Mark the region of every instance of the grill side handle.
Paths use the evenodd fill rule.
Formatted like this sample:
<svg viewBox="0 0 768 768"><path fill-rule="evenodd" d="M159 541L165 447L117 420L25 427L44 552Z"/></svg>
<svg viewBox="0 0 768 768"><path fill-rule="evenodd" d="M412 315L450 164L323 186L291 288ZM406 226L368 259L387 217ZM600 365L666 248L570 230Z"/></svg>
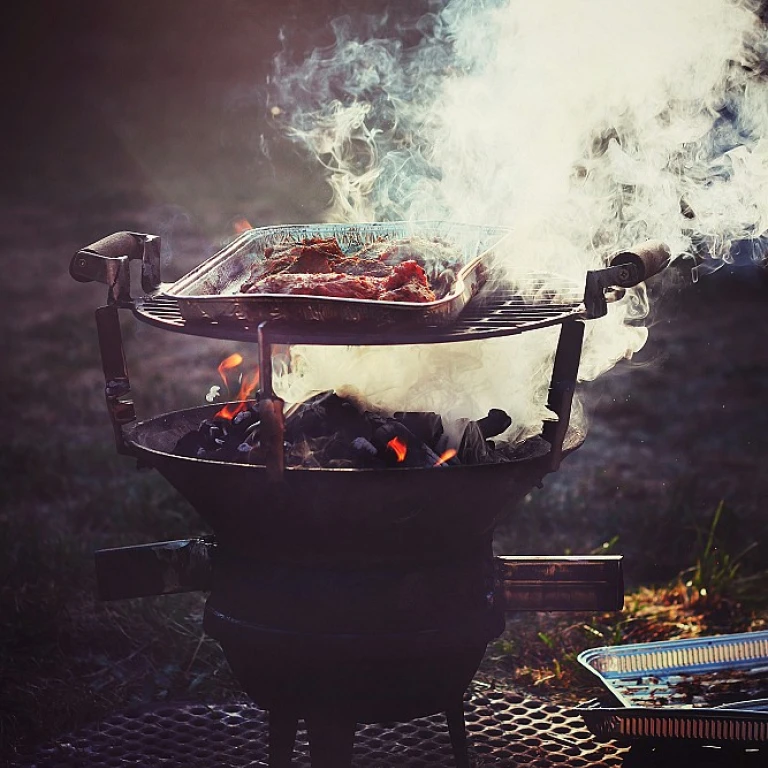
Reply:
<svg viewBox="0 0 768 768"><path fill-rule="evenodd" d="M648 241L620 253L613 257L608 267L587 272L584 302L587 318L592 319L604 316L607 312L606 291L614 288L625 289L634 287L654 276L667 267L671 259L671 252L667 245L659 241Z"/></svg>
<svg viewBox="0 0 768 768"><path fill-rule="evenodd" d="M213 561L216 544L212 536L170 541L99 550L95 552L95 559L98 595L101 600L113 600L197 591L208 591L212 588Z"/></svg>
<svg viewBox="0 0 768 768"><path fill-rule="evenodd" d="M127 307L132 305L129 261L141 260L141 282L143 291L148 294L157 290L161 283L160 262L161 240L155 235L123 231L104 238L80 250L72 257L69 270L72 277L79 282L101 282L108 286L108 304L116 304Z"/></svg>
<svg viewBox="0 0 768 768"><path fill-rule="evenodd" d="M504 611L607 611L622 610L624 599L622 556L618 555L601 556L499 556L495 557L496 573L496 595Z"/></svg>
<svg viewBox="0 0 768 768"><path fill-rule="evenodd" d="M617 266L630 264L635 267L636 273L629 278L627 282L618 282L617 286L625 288L632 287L659 273L668 266L671 258L671 252L667 245L659 241L647 241L636 246L630 250L619 253L611 260L611 266Z"/></svg>

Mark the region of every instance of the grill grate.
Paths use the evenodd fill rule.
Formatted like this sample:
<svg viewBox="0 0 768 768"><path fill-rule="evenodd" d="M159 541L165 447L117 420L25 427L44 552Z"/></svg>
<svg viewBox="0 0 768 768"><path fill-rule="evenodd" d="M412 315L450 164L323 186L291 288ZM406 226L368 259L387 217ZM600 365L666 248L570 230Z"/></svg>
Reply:
<svg viewBox="0 0 768 768"><path fill-rule="evenodd" d="M254 768L267 765L267 714L249 704L210 705L193 704L112 716L104 721L63 738L14 764L18 768L110 768L161 765L165 768ZM483 766L548 766L619 768L626 750L612 743L596 743L580 719L557 705L529 699L513 691L490 691L469 695L464 704L472 768ZM358 768L456 768L444 716L436 715L399 724L360 726L356 734L353 765ZM293 765L306 768L310 765L306 733L299 730Z"/></svg>
<svg viewBox="0 0 768 768"><path fill-rule="evenodd" d="M521 290L499 288L481 294L472 301L453 324L442 327L430 327L410 330L402 327L379 329L304 323L300 325L274 322L270 332L271 339L278 343L294 343L299 342L331 344L406 344L451 342L486 339L517 334L531 330L560 324L570 319L582 317L584 312L583 298L570 286L559 292L547 294L536 289L542 282L530 279ZM186 321L182 315L178 302L174 297L160 294L136 300L134 312L140 320L162 328L188 334L252 342L256 335L256 326L242 321Z"/></svg>

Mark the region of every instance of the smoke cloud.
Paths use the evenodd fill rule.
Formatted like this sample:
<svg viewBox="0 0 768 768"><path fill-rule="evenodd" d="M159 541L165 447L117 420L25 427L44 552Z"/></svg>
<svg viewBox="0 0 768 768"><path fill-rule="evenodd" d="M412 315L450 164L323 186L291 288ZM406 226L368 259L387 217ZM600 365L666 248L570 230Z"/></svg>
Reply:
<svg viewBox="0 0 768 768"><path fill-rule="evenodd" d="M455 0L392 33L392 19L344 17L334 22L335 45L314 51L298 66L279 56L271 84L270 105L290 136L316 157L330 185L329 221L442 219L511 227L513 234L502 264L509 272L544 271L582 281L587 269L604 266L612 254L650 238L666 241L675 257L698 255L709 270L730 259L734 244L759 238L768 228L768 39L754 3L731 0L487 0ZM375 408L435 410L450 416L480 417L490 406L507 409L515 423L507 438L516 439L540 432L556 334L550 329L504 340L413 349L295 349L292 365L275 382L286 399L300 399L317 390L345 385ZM641 285L612 306L607 318L588 322L580 378L591 379L641 348L648 333L639 323L648 311L645 289Z"/></svg>

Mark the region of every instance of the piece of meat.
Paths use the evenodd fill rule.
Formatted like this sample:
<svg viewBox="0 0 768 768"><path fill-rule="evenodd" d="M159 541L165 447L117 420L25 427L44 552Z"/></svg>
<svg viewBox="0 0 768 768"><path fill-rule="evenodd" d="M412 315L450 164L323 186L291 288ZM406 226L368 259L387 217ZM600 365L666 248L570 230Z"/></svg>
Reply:
<svg viewBox="0 0 768 768"><path fill-rule="evenodd" d="M336 262L336 259L330 259L327 253L309 248L304 248L301 253L289 267L282 271L287 273L312 274L329 273L333 271L331 264ZM270 273L275 275L275 270Z"/></svg>
<svg viewBox="0 0 768 768"><path fill-rule="evenodd" d="M377 299L383 288L377 279L360 276L345 275L332 273L328 274L299 275L283 273L276 275L271 275L253 284L247 292L254 293L292 294L362 299Z"/></svg>
<svg viewBox="0 0 768 768"><path fill-rule="evenodd" d="M383 286L384 291L379 298L385 301L407 301L420 303L434 301L436 296L429 286L425 270L412 259L396 265L392 269L392 273L385 281Z"/></svg>
<svg viewBox="0 0 768 768"><path fill-rule="evenodd" d="M386 277L390 275L392 271L392 267L376 260L354 257L347 257L341 260L335 261L332 265L333 272L355 275L364 275L372 277Z"/></svg>
<svg viewBox="0 0 768 768"><path fill-rule="evenodd" d="M392 273L387 279L384 285L385 290L394 290L409 282L413 281L428 288L428 283L425 270L413 260L409 260L392 267Z"/></svg>
<svg viewBox="0 0 768 768"><path fill-rule="evenodd" d="M328 273L332 271L331 265L344 258L344 254L335 238L308 238L299 243L283 244L267 247L264 254L265 258L254 265L249 277L241 287L241 292L250 292L254 284L265 277L286 272L301 274Z"/></svg>
<svg viewBox="0 0 768 768"><path fill-rule="evenodd" d="M436 299L435 295L428 286L425 286L415 281L411 280L394 289L381 293L378 299L382 301L410 302L417 303L425 303L435 301Z"/></svg>
<svg viewBox="0 0 768 768"><path fill-rule="evenodd" d="M335 237L327 238L313 237L315 238L307 238L297 243L279 243L273 246L268 246L265 248L264 255L265 260L282 257L286 255L291 255L298 256L308 250L324 254L330 258L344 258L345 254Z"/></svg>

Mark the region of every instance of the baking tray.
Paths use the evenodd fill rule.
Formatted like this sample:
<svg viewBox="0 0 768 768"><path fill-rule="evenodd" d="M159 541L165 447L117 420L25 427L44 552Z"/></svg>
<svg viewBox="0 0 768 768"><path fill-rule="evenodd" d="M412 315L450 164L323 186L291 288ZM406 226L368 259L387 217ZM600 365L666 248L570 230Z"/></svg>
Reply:
<svg viewBox="0 0 768 768"><path fill-rule="evenodd" d="M768 631L590 649L579 655L579 662L601 680L617 704L591 701L576 708L589 728L598 738L637 741L687 740L706 744L768 747L768 702L765 689L768 684Z"/></svg>
<svg viewBox="0 0 768 768"><path fill-rule="evenodd" d="M167 288L162 292L177 299L182 316L189 322L251 323L256 324L266 320L282 320L290 322L361 323L377 327L399 325L407 327L441 326L452 322L484 284L494 248L510 233L508 229L435 221L416 222L383 222L360 224L319 224L271 226L246 231L223 249ZM296 295L239 293L239 287L249 276L253 263L263 258L266 247L311 237L336 237L343 250L353 254L360 248L380 238L397 239L411 236L444 239L456 246L460 265L448 294L435 301L423 303L382 301Z"/></svg>

